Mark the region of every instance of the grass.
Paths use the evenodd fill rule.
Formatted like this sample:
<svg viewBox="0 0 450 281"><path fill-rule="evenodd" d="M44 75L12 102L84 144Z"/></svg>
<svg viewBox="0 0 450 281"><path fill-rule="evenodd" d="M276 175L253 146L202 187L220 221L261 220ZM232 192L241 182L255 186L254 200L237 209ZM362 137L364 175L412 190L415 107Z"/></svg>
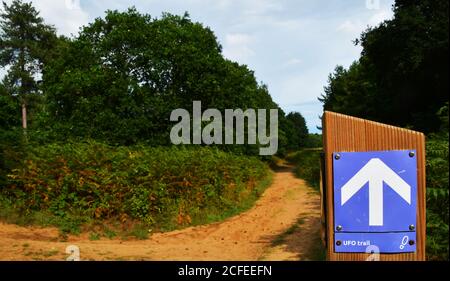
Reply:
<svg viewBox="0 0 450 281"><path fill-rule="evenodd" d="M32 259L35 260L42 260L41 256L42 257L46 257L46 258L57 255L60 252L56 249L52 249L47 251L45 251L41 249L40 250L36 252L30 251L25 252L24 255L25 256L32 256Z"/></svg>
<svg viewBox="0 0 450 281"><path fill-rule="evenodd" d="M141 224L137 224L135 225L134 225L130 232L126 235L131 236L132 236L140 240L144 240L148 238L149 232L149 230L145 225Z"/></svg>
<svg viewBox="0 0 450 281"><path fill-rule="evenodd" d="M237 204L231 207L224 211L220 208L212 208L207 211L206 215L200 214L192 218L192 225L201 225L213 223L225 220L236 215L246 211L252 208L255 203L264 192L271 184L273 180L273 172L269 172L257 185L254 190L250 195L245 197L245 199L241 201Z"/></svg>
<svg viewBox="0 0 450 281"><path fill-rule="evenodd" d="M44 252L41 254L45 257L48 257L53 256L59 253L59 251L57 250L51 250L49 251Z"/></svg>
<svg viewBox="0 0 450 281"><path fill-rule="evenodd" d="M104 232L103 231L105 237L109 239L113 239L114 238L117 236L117 233L111 229L107 227L105 227Z"/></svg>
<svg viewBox="0 0 450 281"><path fill-rule="evenodd" d="M100 240L100 234L93 232L92 231L89 235L89 240L94 241Z"/></svg>
<svg viewBox="0 0 450 281"><path fill-rule="evenodd" d="M9 224L15 224L21 226L37 225L43 227L55 226L58 227L62 235L67 233L78 234L81 232L80 224L92 221L85 217L72 215L68 217L60 217L55 215L48 211L32 211L23 213L22 209L15 204L10 203L8 200L0 195L0 220Z"/></svg>

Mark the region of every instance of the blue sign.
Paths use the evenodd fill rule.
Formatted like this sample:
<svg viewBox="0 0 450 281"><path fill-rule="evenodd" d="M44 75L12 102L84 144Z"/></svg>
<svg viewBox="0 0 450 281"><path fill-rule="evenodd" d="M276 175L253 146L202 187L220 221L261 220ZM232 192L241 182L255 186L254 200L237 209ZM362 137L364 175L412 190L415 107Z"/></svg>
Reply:
<svg viewBox="0 0 450 281"><path fill-rule="evenodd" d="M382 246L398 243L384 240L394 236L382 233L403 232L410 232L415 238L417 194L417 166L416 151L412 150L400 151L350 152L333 153L334 203L334 226L337 233L355 233L355 242L365 238L360 236L369 232L365 240L375 239L380 246L382 251L391 252L391 248ZM349 251L348 247L340 247ZM381 234L379 236L373 235L377 233Z"/></svg>

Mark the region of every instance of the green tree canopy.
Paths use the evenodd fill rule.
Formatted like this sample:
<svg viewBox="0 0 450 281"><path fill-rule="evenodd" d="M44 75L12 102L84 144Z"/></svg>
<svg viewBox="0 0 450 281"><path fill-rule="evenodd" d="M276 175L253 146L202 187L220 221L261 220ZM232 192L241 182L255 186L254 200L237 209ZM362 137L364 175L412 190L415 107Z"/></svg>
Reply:
<svg viewBox="0 0 450 281"><path fill-rule="evenodd" d="M287 148L290 150L297 150L303 147L305 147L309 134L304 117L298 112L292 112L286 115L286 124L282 128L288 138L288 143Z"/></svg>
<svg viewBox="0 0 450 281"><path fill-rule="evenodd" d="M44 79L44 86L48 116L47 120L60 135L69 135L95 138L118 144L130 144L146 140L152 144L166 144L170 141L169 132L173 123L169 122L170 112L178 108L191 109L193 100L201 100L203 108L216 108L220 110L227 108L278 108L270 96L267 87L257 83L253 72L245 66L224 59L221 52L221 47L212 31L201 24L192 22L187 14L180 16L165 14L159 19L140 13L132 7L127 12L107 11L105 18L98 18L94 22L83 28L78 37L62 45L59 51L62 54L45 68Z"/></svg>
<svg viewBox="0 0 450 281"><path fill-rule="evenodd" d="M16 126L20 126L20 121L19 117L20 111L17 105L17 100L8 93L6 89L2 83L0 83L0 131L8 130Z"/></svg>
<svg viewBox="0 0 450 281"><path fill-rule="evenodd" d="M330 110L391 124L410 127L427 133L439 130L440 126L440 121L435 114L448 99L449 86L448 82L449 70L448 64L449 30L449 2L445 0L421 0L407 1L397 0L394 6L394 18L366 31L356 43L360 44L363 48L361 58L346 70L338 66L329 79L329 84L325 89L325 93L320 100L323 101L325 110Z"/></svg>

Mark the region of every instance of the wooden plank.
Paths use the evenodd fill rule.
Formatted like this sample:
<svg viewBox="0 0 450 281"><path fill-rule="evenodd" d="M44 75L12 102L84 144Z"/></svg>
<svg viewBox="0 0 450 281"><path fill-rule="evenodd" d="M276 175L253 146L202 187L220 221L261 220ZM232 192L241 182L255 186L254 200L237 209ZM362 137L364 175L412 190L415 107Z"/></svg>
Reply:
<svg viewBox="0 0 450 281"><path fill-rule="evenodd" d="M380 255L380 261L421 261L425 260L426 219L425 214L426 210L425 145L425 136L421 133L409 130L332 112L326 111L323 117L323 128L325 173L324 178L325 184L324 189L325 195L326 222L327 256L328 260L337 261L357 261L366 260L370 254L360 253L334 253L334 222L333 189L333 163L332 156L333 152L359 152L374 151L397 150L417 150L417 177L418 181L417 190L417 246L416 253L385 254Z"/></svg>

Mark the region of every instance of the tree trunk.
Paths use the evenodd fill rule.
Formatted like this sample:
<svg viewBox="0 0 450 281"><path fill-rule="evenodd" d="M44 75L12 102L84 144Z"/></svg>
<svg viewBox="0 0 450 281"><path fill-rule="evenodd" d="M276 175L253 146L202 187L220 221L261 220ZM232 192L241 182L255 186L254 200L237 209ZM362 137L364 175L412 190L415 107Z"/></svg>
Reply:
<svg viewBox="0 0 450 281"><path fill-rule="evenodd" d="M27 108L25 103L22 103L22 125L24 130L28 129L27 128Z"/></svg>

